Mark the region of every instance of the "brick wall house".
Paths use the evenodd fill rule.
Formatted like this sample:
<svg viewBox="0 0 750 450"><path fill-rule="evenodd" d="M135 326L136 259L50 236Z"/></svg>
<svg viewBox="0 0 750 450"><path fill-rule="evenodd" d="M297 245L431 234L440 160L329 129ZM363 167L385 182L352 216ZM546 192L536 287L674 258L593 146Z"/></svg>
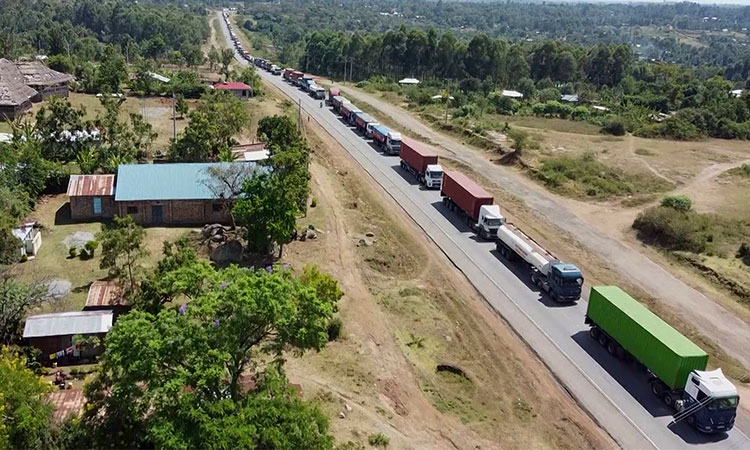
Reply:
<svg viewBox="0 0 750 450"><path fill-rule="evenodd" d="M73 220L80 221L110 219L114 216L117 210L114 199L115 185L115 175L108 174L106 175L72 175L68 185L67 194L70 198L71 216Z"/></svg>

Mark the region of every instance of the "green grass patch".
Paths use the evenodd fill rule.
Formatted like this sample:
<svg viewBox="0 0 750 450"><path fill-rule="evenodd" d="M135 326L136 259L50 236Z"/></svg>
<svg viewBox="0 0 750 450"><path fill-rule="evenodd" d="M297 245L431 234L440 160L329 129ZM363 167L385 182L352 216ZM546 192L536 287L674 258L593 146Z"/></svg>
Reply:
<svg viewBox="0 0 750 450"><path fill-rule="evenodd" d="M510 123L517 126L569 133L589 135L598 135L601 127L587 122L553 118L548 118L529 116L495 116L501 121Z"/></svg>
<svg viewBox="0 0 750 450"><path fill-rule="evenodd" d="M643 148L639 148L635 150L634 153L641 156L653 156L654 154L651 150Z"/></svg>
<svg viewBox="0 0 750 450"><path fill-rule="evenodd" d="M660 178L646 173L629 172L615 169L608 166L598 160L594 153L588 152L580 156L557 156L548 158L543 161L541 167L535 170L535 176L549 189L560 194L580 198L588 198L600 200L628 195L641 194L648 194L668 190L673 185Z"/></svg>
<svg viewBox="0 0 750 450"><path fill-rule="evenodd" d="M735 168L728 171L729 174L742 177L745 178L750 178L750 164L745 163L740 166Z"/></svg>

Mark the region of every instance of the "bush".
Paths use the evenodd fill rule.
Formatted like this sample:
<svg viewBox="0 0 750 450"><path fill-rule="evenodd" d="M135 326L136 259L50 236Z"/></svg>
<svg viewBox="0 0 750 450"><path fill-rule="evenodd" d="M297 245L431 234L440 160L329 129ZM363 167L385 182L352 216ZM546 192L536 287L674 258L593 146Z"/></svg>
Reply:
<svg viewBox="0 0 750 450"><path fill-rule="evenodd" d="M750 265L750 244L746 243L742 243L739 248L736 254L736 257L742 260L744 264L749 265Z"/></svg>
<svg viewBox="0 0 750 450"><path fill-rule="evenodd" d="M78 250L76 246L71 246L69 249L69 257L71 258L75 258L78 254Z"/></svg>
<svg viewBox="0 0 750 450"><path fill-rule="evenodd" d="M631 226L638 231L638 237L643 241L657 245L669 250L680 250L701 253L705 251L713 240L712 222L707 216L703 216L692 210L686 211L663 206L649 208L639 214Z"/></svg>
<svg viewBox="0 0 750 450"><path fill-rule="evenodd" d="M20 262L23 263L28 261L28 255L25 253L21 255Z"/></svg>
<svg viewBox="0 0 750 450"><path fill-rule="evenodd" d="M99 243L95 240L92 240L85 243L85 249L90 255L92 257L94 256L96 248L98 248Z"/></svg>
<svg viewBox="0 0 750 450"><path fill-rule="evenodd" d="M375 433L368 436L368 442L371 446L381 448L387 448L390 442L389 438L385 435L381 433Z"/></svg>
<svg viewBox="0 0 750 450"><path fill-rule="evenodd" d="M602 133L617 136L623 136L626 132L626 128L623 122L619 119L611 119L601 130Z"/></svg>
<svg viewBox="0 0 750 450"><path fill-rule="evenodd" d="M329 322L327 328L328 340L331 341L337 340L341 335L343 327L343 323L340 318L334 316Z"/></svg>
<svg viewBox="0 0 750 450"><path fill-rule="evenodd" d="M691 199L685 195L676 195L674 196L668 196L664 198L661 203L662 206L671 208L675 209L679 211L688 211L691 209L692 205Z"/></svg>

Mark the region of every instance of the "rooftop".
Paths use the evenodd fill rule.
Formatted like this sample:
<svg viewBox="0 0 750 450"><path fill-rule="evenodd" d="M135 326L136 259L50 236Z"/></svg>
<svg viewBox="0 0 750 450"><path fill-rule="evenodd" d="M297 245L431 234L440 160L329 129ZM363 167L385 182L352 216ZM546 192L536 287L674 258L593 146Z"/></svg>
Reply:
<svg viewBox="0 0 750 450"><path fill-rule="evenodd" d="M82 335L106 333L111 329L113 322L113 315L112 311L76 311L72 312L45 314L27 317L24 329L23 338L30 338L54 336L63 336L80 334Z"/></svg>
<svg viewBox="0 0 750 450"><path fill-rule="evenodd" d="M23 76L18 69L16 64L6 59L0 58L0 106L16 106L28 101L37 94L36 90L26 85Z"/></svg>
<svg viewBox="0 0 750 450"><path fill-rule="evenodd" d="M513 90L502 90L502 95L506 97L515 98L523 98L523 94L517 91Z"/></svg>
<svg viewBox="0 0 750 450"><path fill-rule="evenodd" d="M56 71L46 66L39 61L29 61L27 62L17 62L16 64L20 73L22 74L26 84L32 86L49 86L58 85L70 82L74 78L70 75Z"/></svg>
<svg viewBox="0 0 750 450"><path fill-rule="evenodd" d="M237 164L250 168L248 173L253 173L257 166L252 162L239 162L235 163L181 163L159 164L134 164L120 165L118 169L115 201L171 200L212 200L218 198L211 186L212 177L211 170L224 168Z"/></svg>
<svg viewBox="0 0 750 450"><path fill-rule="evenodd" d="M105 175L71 175L68 186L67 195L71 197L78 196L110 196L114 195L115 187L115 175L111 174Z"/></svg>
<svg viewBox="0 0 750 450"><path fill-rule="evenodd" d="M120 286L116 283L112 281L96 281L91 284L89 289L85 307L88 308L104 307L111 306L125 306L129 305L128 301L121 296Z"/></svg>
<svg viewBox="0 0 750 450"><path fill-rule="evenodd" d="M253 88L245 83L239 82L224 82L222 83L218 83L213 86L216 89L241 90L250 90Z"/></svg>

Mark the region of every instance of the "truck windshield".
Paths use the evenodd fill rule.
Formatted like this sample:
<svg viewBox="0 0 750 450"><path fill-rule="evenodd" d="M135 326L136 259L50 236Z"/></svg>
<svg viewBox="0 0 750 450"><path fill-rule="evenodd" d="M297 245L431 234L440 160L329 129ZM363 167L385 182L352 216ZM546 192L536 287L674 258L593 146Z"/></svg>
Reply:
<svg viewBox="0 0 750 450"><path fill-rule="evenodd" d="M485 221L488 227L499 227L503 224L501 218L486 218L486 220Z"/></svg>
<svg viewBox="0 0 750 450"><path fill-rule="evenodd" d="M580 277L563 277L561 282L565 285L571 286L575 285L582 286L584 280Z"/></svg>
<svg viewBox="0 0 750 450"><path fill-rule="evenodd" d="M443 172L429 172L429 170L426 174L427 177L433 179L441 179L443 175Z"/></svg>
<svg viewBox="0 0 750 450"><path fill-rule="evenodd" d="M738 405L739 401L739 397L735 396L734 397L730 397L714 399L708 406L708 409L712 411L731 410L736 409Z"/></svg>

